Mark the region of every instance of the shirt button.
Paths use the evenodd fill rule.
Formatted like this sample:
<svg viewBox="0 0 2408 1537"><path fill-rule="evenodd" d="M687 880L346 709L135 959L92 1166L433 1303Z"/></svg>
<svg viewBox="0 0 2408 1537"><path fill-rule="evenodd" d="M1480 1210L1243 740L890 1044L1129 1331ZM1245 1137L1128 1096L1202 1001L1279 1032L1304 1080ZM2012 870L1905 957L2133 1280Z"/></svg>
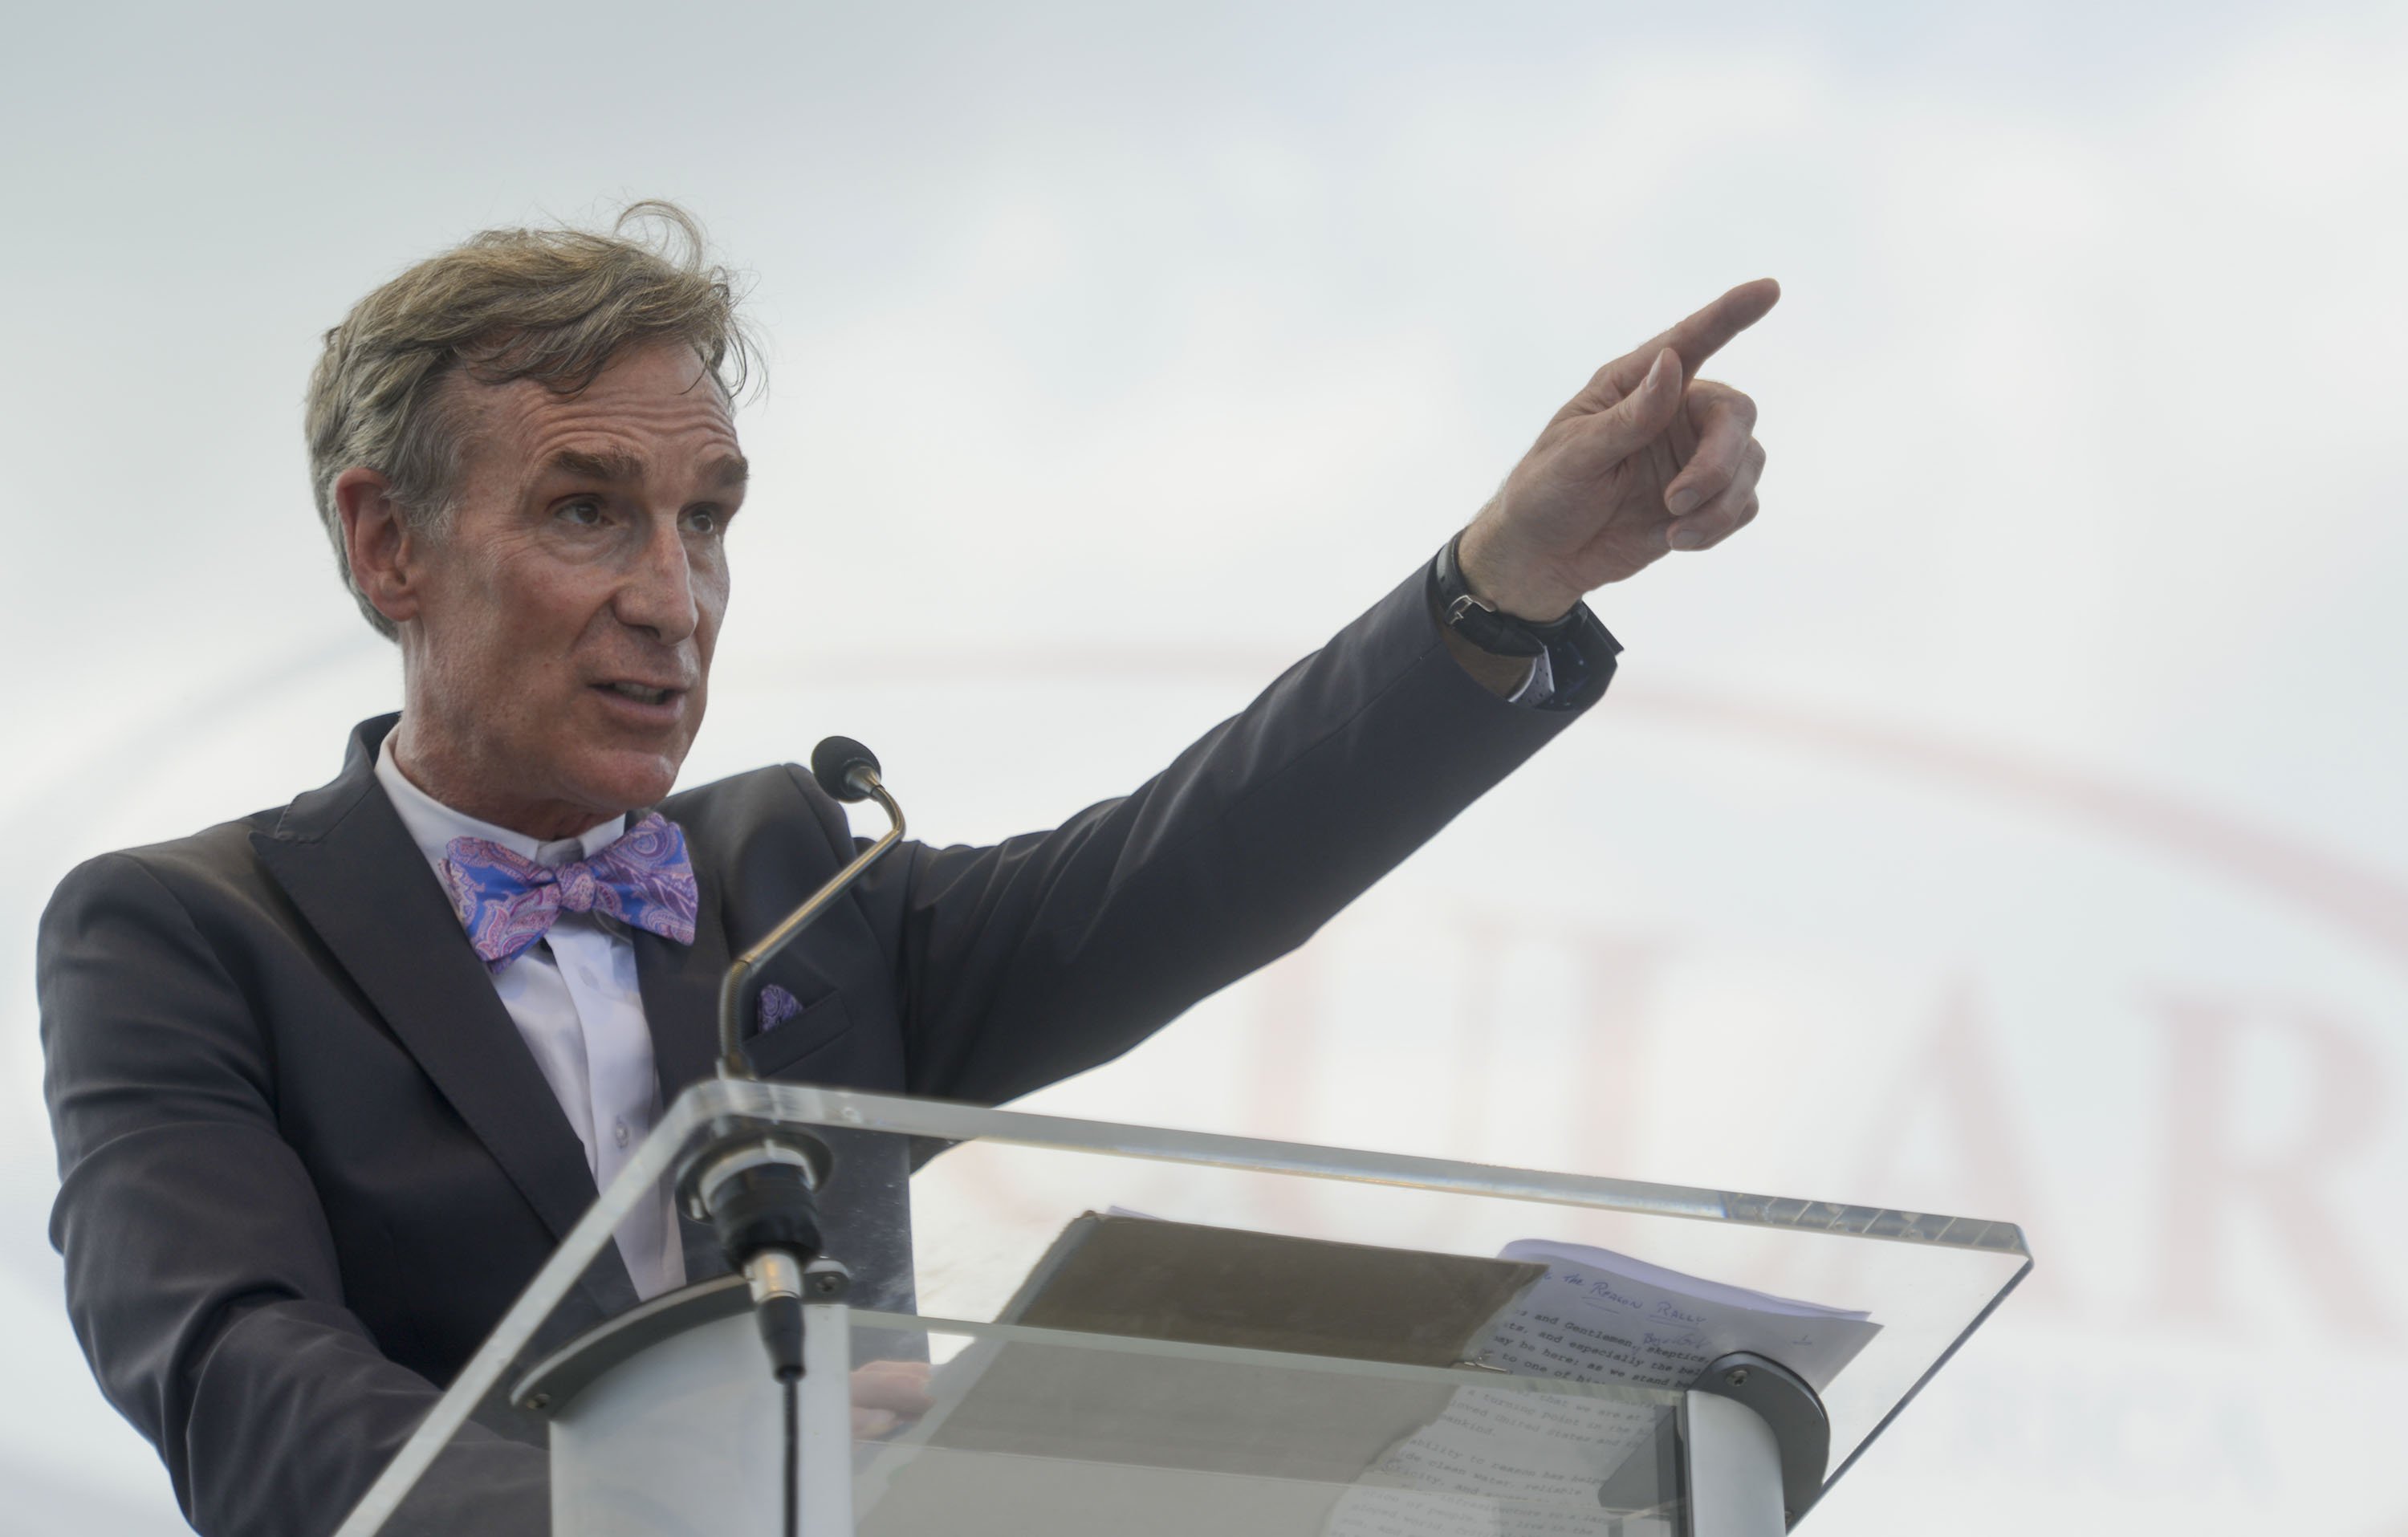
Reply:
<svg viewBox="0 0 2408 1537"><path fill-rule="evenodd" d="M614 1123L613 1136L615 1143L620 1147L624 1148L628 1145L631 1134L630 1129L626 1123L622 1119Z"/></svg>

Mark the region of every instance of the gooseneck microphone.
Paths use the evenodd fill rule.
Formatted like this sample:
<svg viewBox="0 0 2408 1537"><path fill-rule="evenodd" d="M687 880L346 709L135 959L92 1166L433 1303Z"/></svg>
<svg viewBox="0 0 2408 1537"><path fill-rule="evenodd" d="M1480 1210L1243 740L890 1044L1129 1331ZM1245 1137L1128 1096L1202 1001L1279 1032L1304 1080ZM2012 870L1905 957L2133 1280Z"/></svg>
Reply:
<svg viewBox="0 0 2408 1537"><path fill-rule="evenodd" d="M834 1157L825 1142L799 1128L745 1117L715 1122L709 1141L683 1160L677 1179L678 1199L689 1216L710 1223L731 1267L746 1276L772 1370L783 1391L787 1457L785 1530L796 1530L796 1387L804 1372L805 1290L823 1302L840 1300L850 1280L841 1266L820 1257L823 1242L815 1198L834 1169ZM811 755L811 772L823 787L843 802L875 799L886 812L891 827L758 941L735 957L723 980L719 998L719 1073L733 1080L757 1077L742 1050L740 1027L751 978L903 839L905 815L882 783L877 757L851 738L823 740Z"/></svg>
<svg viewBox="0 0 2408 1537"><path fill-rule="evenodd" d="M865 745L845 737L829 737L813 749L810 768L820 785L842 802L875 798L890 818L889 831L859 855L758 941L736 957L723 980L719 999L720 1073L724 1077L749 1079L755 1076L740 1049L740 1029L747 982L753 972L786 946L902 839L906 828L903 812L882 784L877 757Z"/></svg>

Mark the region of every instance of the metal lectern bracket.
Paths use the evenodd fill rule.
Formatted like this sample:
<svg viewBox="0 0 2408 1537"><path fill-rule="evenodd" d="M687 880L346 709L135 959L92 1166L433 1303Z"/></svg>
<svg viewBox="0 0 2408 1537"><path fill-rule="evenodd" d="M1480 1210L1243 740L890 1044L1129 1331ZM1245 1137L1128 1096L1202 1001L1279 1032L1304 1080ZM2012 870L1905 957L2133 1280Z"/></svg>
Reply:
<svg viewBox="0 0 2408 1537"><path fill-rule="evenodd" d="M1770 1428L1779 1448L1785 1521L1793 1527L1820 1497L1829 1452L1829 1422L1817 1394L1802 1378L1770 1358L1749 1352L1733 1352L1713 1361L1690 1386L1689 1390L1730 1399L1755 1412Z"/></svg>

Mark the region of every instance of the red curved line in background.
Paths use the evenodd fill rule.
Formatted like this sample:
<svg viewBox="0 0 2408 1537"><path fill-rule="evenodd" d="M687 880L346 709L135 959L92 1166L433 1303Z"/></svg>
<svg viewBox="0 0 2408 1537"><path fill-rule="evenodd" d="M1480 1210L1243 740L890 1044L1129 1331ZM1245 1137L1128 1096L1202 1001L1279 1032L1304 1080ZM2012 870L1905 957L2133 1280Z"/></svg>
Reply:
<svg viewBox="0 0 2408 1537"><path fill-rule="evenodd" d="M2408 970L2408 883L2276 831L2148 789L1995 747L1813 711L1657 684L1616 692L1613 708L1698 726L1728 729L1911 770L2001 797L2034 804L2217 869L2232 879L2274 894L2376 949L2394 964ZM1153 649L1114 645L962 654L812 658L807 666L821 680L907 679L916 684L1057 678L1229 682L1270 678L1294 657L1196 648Z"/></svg>

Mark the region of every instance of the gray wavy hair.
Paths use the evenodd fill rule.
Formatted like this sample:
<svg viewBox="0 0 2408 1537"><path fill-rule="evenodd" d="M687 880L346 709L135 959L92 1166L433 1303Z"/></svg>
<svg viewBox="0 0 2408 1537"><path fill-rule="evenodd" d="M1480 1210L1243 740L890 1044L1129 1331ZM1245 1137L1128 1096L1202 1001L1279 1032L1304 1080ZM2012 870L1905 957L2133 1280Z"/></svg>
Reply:
<svg viewBox="0 0 2408 1537"><path fill-rule="evenodd" d="M737 310L741 297L735 274L709 261L706 236L695 219L670 202L645 200L628 206L606 232L564 227L491 229L414 266L363 298L326 334L306 396L305 424L315 504L344 581L368 623L390 639L398 632L366 599L352 576L332 487L343 470L358 465L382 473L406 521L438 529L456 496L465 429L455 378L494 384L530 378L565 395L580 392L629 346L666 339L690 343L731 405L759 368L758 349Z"/></svg>

